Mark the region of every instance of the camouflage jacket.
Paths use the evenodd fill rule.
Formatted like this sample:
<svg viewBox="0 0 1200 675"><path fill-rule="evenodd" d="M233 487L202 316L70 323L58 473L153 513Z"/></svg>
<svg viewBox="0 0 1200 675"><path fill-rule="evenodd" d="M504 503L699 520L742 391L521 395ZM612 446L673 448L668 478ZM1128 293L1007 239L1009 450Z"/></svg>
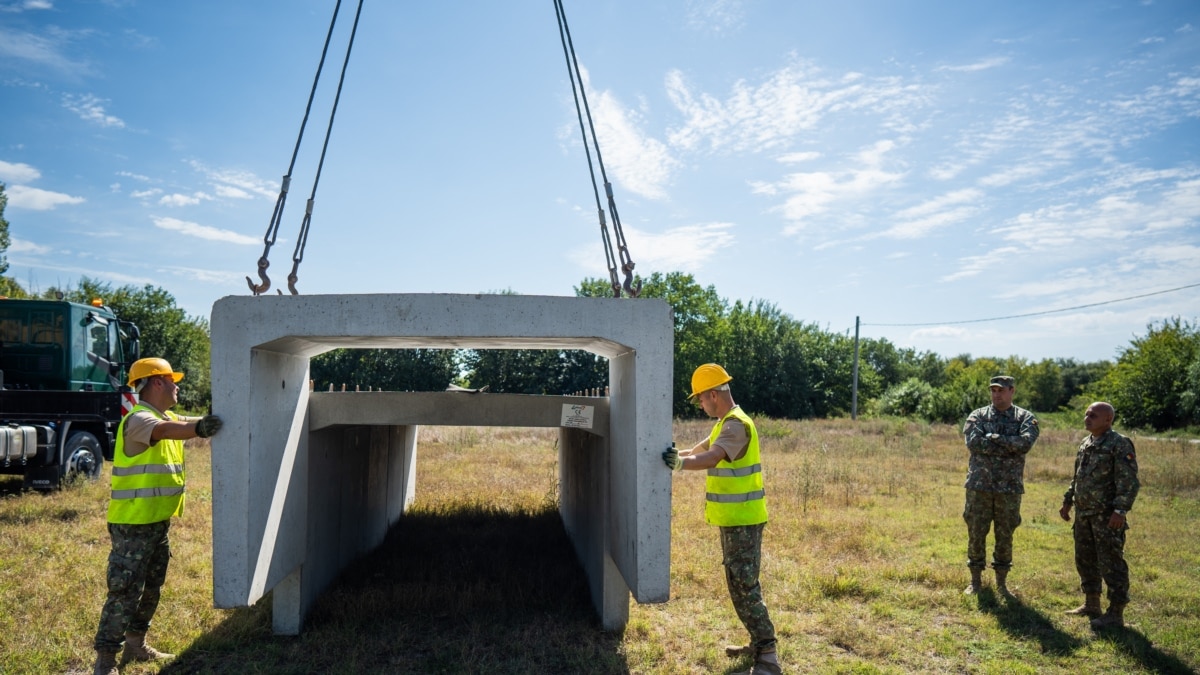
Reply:
<svg viewBox="0 0 1200 675"><path fill-rule="evenodd" d="M965 488L974 490L1015 494L1024 494L1023 474L1026 455L1035 443L1040 432L1036 418L1030 411L1014 406L1002 412L990 405L973 411L967 418L963 431L965 443L970 453Z"/></svg>
<svg viewBox="0 0 1200 675"><path fill-rule="evenodd" d="M1080 445L1075 462L1072 482L1064 496L1064 503L1074 503L1078 516L1107 515L1115 509L1126 511L1131 510L1140 488L1135 447L1130 439L1111 429L1097 439L1089 435Z"/></svg>

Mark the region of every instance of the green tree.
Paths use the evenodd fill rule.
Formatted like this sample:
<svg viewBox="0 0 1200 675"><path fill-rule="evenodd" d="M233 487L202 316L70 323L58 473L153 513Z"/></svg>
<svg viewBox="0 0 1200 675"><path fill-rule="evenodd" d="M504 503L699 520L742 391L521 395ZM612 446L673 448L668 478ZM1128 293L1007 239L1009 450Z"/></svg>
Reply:
<svg viewBox="0 0 1200 675"><path fill-rule="evenodd" d="M456 350L431 349L335 349L312 358L310 362L310 376L317 391L324 391L332 387L338 391L343 385L352 390L356 387L390 391L443 391L459 377L459 357Z"/></svg>
<svg viewBox="0 0 1200 675"><path fill-rule="evenodd" d="M1161 430L1184 426L1190 421L1186 413L1191 397L1184 397L1189 390L1189 371L1200 355L1200 333L1195 325L1175 317L1147 327L1147 336L1135 338L1119 357L1115 366L1097 383L1088 389L1088 394L1096 399L1109 401L1115 408L1121 420L1128 426Z"/></svg>
<svg viewBox="0 0 1200 675"><path fill-rule="evenodd" d="M687 399L692 371L701 364L712 362L722 363L726 360L729 331L727 318L728 306L713 286L701 287L691 274L676 272L664 274L656 272L644 279L635 279L643 284L639 298L660 298L668 302L673 309L674 334L673 412L678 416L692 416L699 413ZM606 280L591 278L583 281L576 289L576 295L582 297L611 297L611 287Z"/></svg>
<svg viewBox="0 0 1200 675"><path fill-rule="evenodd" d="M1062 374L1063 384L1063 392L1055 408L1059 409L1068 407L1072 405L1072 400L1083 395L1086 389L1093 383L1102 379L1113 366L1112 362L1107 360L1094 362L1082 363L1069 358L1055 360Z"/></svg>
<svg viewBox="0 0 1200 675"><path fill-rule="evenodd" d="M9 222L4 218L4 214L7 204L7 196L4 183L0 182L0 275L3 275L8 270L9 266L6 255L8 249L11 243L9 232Z"/></svg>

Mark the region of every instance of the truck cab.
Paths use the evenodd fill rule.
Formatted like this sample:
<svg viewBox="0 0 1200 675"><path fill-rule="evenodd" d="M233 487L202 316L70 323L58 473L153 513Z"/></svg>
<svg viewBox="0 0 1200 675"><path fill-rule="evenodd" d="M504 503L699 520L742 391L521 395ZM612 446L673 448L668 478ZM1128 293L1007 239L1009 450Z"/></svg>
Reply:
<svg viewBox="0 0 1200 675"><path fill-rule="evenodd" d="M65 478L78 474L92 479L100 476L105 458L111 462L117 424L136 400L125 385L128 366L139 357L139 331L134 324L121 320L97 298L90 305L58 300L0 299L0 473L24 474L26 487L53 489Z"/></svg>

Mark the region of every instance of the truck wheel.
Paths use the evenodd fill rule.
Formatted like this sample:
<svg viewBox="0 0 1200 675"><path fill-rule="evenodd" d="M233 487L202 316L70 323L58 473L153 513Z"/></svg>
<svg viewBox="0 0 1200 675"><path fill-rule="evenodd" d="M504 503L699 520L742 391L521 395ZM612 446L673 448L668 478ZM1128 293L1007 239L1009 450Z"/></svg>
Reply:
<svg viewBox="0 0 1200 675"><path fill-rule="evenodd" d="M102 475L104 459L100 444L94 435L88 432L78 432L69 437L64 453L66 459L64 469L64 479L69 481L78 476L91 480L96 480Z"/></svg>

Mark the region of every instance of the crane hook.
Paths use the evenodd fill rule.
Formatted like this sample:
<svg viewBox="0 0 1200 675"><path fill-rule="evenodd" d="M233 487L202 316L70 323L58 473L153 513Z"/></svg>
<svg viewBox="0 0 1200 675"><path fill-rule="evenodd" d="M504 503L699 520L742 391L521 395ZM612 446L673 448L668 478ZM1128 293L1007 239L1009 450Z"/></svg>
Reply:
<svg viewBox="0 0 1200 675"><path fill-rule="evenodd" d="M257 261L258 275L262 282L261 284L255 285L249 276L245 277L250 290L256 296L266 292L271 286L271 282L266 273L266 271L270 264L267 258L264 256Z"/></svg>
<svg viewBox="0 0 1200 675"><path fill-rule="evenodd" d="M295 261L292 271L287 277L289 290L292 295L297 295L299 294L295 284L298 280L298 265L299 261ZM279 294L282 294L281 290Z"/></svg>
<svg viewBox="0 0 1200 675"><path fill-rule="evenodd" d="M623 288L630 298L637 298L640 294L643 282L639 279L635 289L632 285L633 275L633 263L621 266L624 273L624 279Z"/></svg>

